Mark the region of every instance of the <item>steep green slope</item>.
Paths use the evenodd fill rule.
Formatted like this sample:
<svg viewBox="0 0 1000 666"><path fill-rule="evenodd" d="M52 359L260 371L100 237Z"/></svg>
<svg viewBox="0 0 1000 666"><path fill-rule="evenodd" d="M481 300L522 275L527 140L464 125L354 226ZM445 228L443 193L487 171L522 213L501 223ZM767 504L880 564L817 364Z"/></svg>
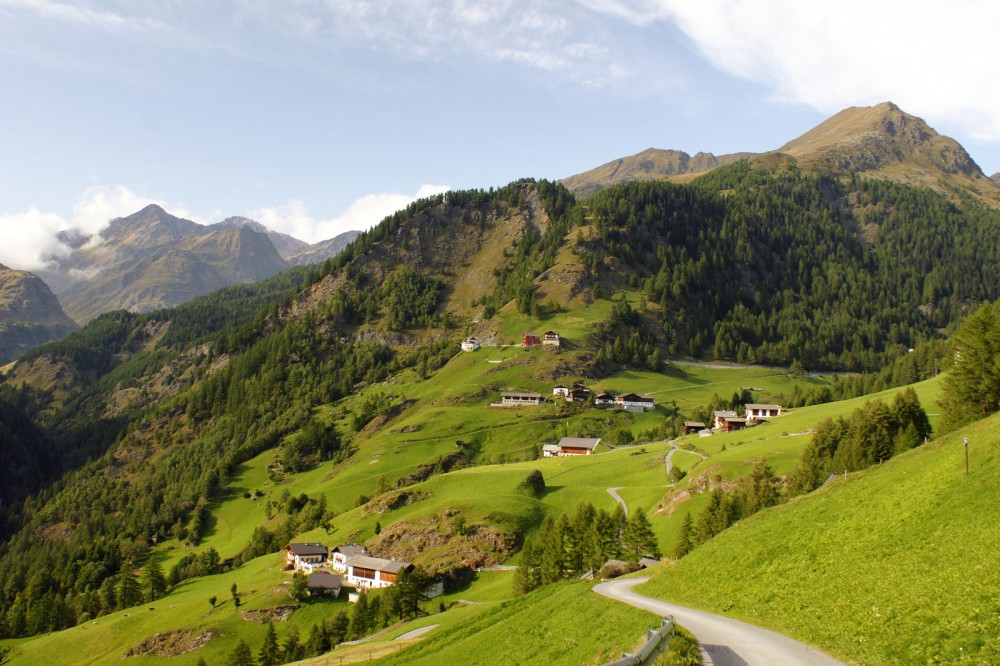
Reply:
<svg viewBox="0 0 1000 666"><path fill-rule="evenodd" d="M656 575L641 591L646 594L743 619L807 641L850 661L868 664L911 663L997 663L1000 659L1000 610L997 593L1000 588L1000 512L996 500L996 480L1000 471L1000 417L994 416L866 471L835 482L783 506L767 510L731 528ZM965 477L962 438L970 438L970 476Z"/></svg>

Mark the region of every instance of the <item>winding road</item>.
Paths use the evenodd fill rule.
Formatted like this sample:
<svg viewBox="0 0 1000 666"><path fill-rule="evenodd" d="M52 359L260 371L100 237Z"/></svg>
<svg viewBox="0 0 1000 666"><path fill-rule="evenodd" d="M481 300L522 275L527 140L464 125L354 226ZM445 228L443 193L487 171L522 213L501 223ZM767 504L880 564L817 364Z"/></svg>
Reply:
<svg viewBox="0 0 1000 666"><path fill-rule="evenodd" d="M692 633L699 642L703 660L706 666L763 666L784 665L807 666L843 666L843 663L816 649L777 633L736 620L711 614L643 596L633 591L633 587L649 580L647 577L615 580L595 585L594 591L604 596L664 616L673 616L677 623Z"/></svg>
<svg viewBox="0 0 1000 666"><path fill-rule="evenodd" d="M618 503L623 510L624 515L627 517L628 513L628 509L626 503L620 496L617 491L622 487L613 487L607 489L608 494Z"/></svg>

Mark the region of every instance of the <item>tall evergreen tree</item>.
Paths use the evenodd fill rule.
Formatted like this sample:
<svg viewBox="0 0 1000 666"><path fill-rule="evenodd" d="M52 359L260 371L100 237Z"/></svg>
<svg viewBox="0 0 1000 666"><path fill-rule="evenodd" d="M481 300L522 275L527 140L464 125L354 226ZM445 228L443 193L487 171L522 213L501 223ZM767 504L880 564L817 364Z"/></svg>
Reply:
<svg viewBox="0 0 1000 666"><path fill-rule="evenodd" d="M622 544L624 555L629 562L636 562L644 556L659 557L660 553L656 538L653 532L652 527L642 507L635 507L628 517L622 540Z"/></svg>
<svg viewBox="0 0 1000 666"><path fill-rule="evenodd" d="M678 540L673 553L674 559L680 559L692 550L693 528L693 521L690 512L686 512L679 529Z"/></svg>
<svg viewBox="0 0 1000 666"><path fill-rule="evenodd" d="M514 575L512 584L514 596L521 596L541 586L541 578L539 570L539 563L531 539L526 538L521 553L521 559Z"/></svg>
<svg viewBox="0 0 1000 666"><path fill-rule="evenodd" d="M256 666L253 657L250 647L242 638L237 644L231 653L228 662L228 666Z"/></svg>
<svg viewBox="0 0 1000 666"><path fill-rule="evenodd" d="M281 652L273 622L267 622L265 636L264 640L258 655L258 660L259 666L276 666L281 663Z"/></svg>

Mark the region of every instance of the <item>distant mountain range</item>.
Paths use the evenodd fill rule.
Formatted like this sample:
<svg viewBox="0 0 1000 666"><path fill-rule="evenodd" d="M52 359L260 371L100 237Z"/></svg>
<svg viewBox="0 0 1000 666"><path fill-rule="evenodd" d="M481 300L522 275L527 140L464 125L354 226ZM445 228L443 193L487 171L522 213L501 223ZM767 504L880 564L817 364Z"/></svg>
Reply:
<svg viewBox="0 0 1000 666"><path fill-rule="evenodd" d="M960 144L953 139L939 134L918 117L907 114L890 101L870 107L852 107L840 112L799 137L768 153L740 153L718 156L701 152L692 157L682 151L649 149L635 155L618 159L583 173L565 178L561 182L578 196L585 196L619 183L648 180L676 179L705 172L741 159L750 158L757 164L772 165L783 157L792 157L797 168L840 176L855 175L871 178L881 178L934 189L953 197L970 195L994 207L1000 206L1000 173L988 178Z"/></svg>
<svg viewBox="0 0 1000 666"><path fill-rule="evenodd" d="M206 226L171 215L159 206L150 205L133 214L113 220L97 239L70 232L63 240L74 249L68 258L58 260L54 268L40 271L39 275L50 284L69 316L79 323L85 323L103 312L119 309L141 312L177 305L225 286L258 281L292 266L322 261L340 252L359 232L348 232L327 241L312 245L288 235L269 230L256 221L242 217L230 217L220 223Z"/></svg>

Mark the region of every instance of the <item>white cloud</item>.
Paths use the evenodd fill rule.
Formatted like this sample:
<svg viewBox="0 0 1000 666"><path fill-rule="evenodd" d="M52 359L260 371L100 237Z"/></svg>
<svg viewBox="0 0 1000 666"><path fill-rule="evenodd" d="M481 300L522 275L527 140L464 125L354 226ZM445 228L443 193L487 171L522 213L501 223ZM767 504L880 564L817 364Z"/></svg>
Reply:
<svg viewBox="0 0 1000 666"><path fill-rule="evenodd" d="M956 126L980 139L1000 140L1000 87L989 84L1000 76L1000 61L992 56L996 25L1000 25L1000 4L963 0L945 3L934 0L842 0L838 2L803 2L799 0L761 0L751 3L734 0L659 0L658 5L695 43L706 58L723 71L769 86L778 100L805 104L828 114L853 105L867 105L889 100L932 121ZM612 0L590 0L589 5L623 5Z"/></svg>
<svg viewBox="0 0 1000 666"><path fill-rule="evenodd" d="M293 200L281 206L261 209L249 215L270 229L281 232L310 243L314 243L329 239L347 231L356 230L367 230L389 215L404 208L419 199L450 191L450 186L425 184L420 187L415 195L387 193L366 195L353 202L340 216L327 219L317 218L310 213L303 202L299 200Z"/></svg>
<svg viewBox="0 0 1000 666"><path fill-rule="evenodd" d="M111 31L143 31L162 28L164 24L152 19L125 16L111 12L98 11L76 5L66 4L49 0L0 0L0 7L5 7L32 11L44 19L50 19L90 27L96 27Z"/></svg>
<svg viewBox="0 0 1000 666"><path fill-rule="evenodd" d="M74 206L72 216L67 218L55 213L41 211L34 207L23 213L0 214L0 263L21 270L38 270L49 266L53 259L63 258L69 255L70 249L58 239L58 232L75 228L92 237L92 243L99 242L99 234L113 219L129 215L152 203L158 204L177 216L199 221L182 206L163 202L139 195L123 186L111 187L90 187L81 194Z"/></svg>

